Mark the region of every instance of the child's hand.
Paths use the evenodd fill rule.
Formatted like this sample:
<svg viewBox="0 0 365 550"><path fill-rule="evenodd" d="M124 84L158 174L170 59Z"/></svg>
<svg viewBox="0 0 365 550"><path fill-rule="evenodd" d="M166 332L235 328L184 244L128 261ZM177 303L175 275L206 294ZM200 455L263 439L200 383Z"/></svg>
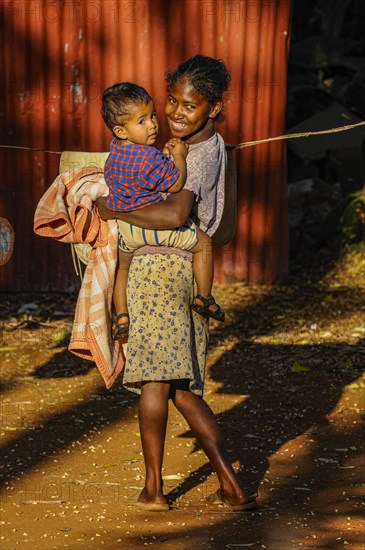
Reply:
<svg viewBox="0 0 365 550"><path fill-rule="evenodd" d="M164 153L166 148L169 152L169 154L177 155L181 155L184 159L185 158L187 157L189 145L177 138L172 138L165 144L164 151Z"/></svg>
<svg viewBox="0 0 365 550"><path fill-rule="evenodd" d="M163 149L162 151L169 159L171 156L171 152L169 148L167 146L167 144L166 144Z"/></svg>

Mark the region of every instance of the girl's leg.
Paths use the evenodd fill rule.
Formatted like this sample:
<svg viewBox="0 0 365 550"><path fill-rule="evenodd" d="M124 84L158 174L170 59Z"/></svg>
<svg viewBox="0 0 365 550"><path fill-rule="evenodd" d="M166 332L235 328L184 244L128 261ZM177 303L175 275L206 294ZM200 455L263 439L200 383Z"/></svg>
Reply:
<svg viewBox="0 0 365 550"><path fill-rule="evenodd" d="M142 385L138 409L139 421L142 446L146 472L145 486L139 497L139 502L150 503L166 503L162 488L162 478L161 473L163 458L166 428L168 413L168 402L170 387L170 383L158 382L147 382Z"/></svg>
<svg viewBox="0 0 365 550"><path fill-rule="evenodd" d="M208 458L212 464L218 476L222 494L225 501L232 505L242 505L250 500L243 490L233 469L226 451L224 443L215 417L212 411L205 401L188 390L179 389L172 387L172 399L176 407L186 420Z"/></svg>

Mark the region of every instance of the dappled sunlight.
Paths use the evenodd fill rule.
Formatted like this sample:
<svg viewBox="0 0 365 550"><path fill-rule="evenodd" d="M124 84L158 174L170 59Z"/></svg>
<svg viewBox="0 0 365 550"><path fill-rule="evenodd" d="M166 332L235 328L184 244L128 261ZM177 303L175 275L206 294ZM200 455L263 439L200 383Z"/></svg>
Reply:
<svg viewBox="0 0 365 550"><path fill-rule="evenodd" d="M358 249L343 251L342 256L333 262L330 268L319 280L319 282L326 285L330 288L334 288L334 289L343 287L364 288L365 284L364 274L365 270L365 258L364 247L358 246Z"/></svg>
<svg viewBox="0 0 365 550"><path fill-rule="evenodd" d="M69 353L67 348L75 297L26 296L4 302L2 342L2 448L0 452L3 469L2 514L8 519L3 531L13 541L17 513L26 513L28 525L24 548L32 546L29 521L46 520L41 544L52 540L50 547L73 542L76 550L88 544L113 549L125 543L136 548L163 543L166 548L190 549L200 546L215 548L239 545L276 550L314 546L321 548L343 546L348 526L353 550L359 539L358 518L361 489L358 482L361 470L360 433L363 402L363 340L358 328L362 326L362 292L297 285L282 287L248 287L238 284L213 290L226 310L228 319L223 327L213 322L207 362L205 397L215 413L226 443L229 456L247 493L257 494L260 507L255 513L235 514L226 506L206 504L206 498L218 488L218 480L211 466L182 417L170 406L163 471L164 489L172 506L172 511L152 518L135 509L133 503L143 486L144 469L137 415L137 399L117 383L107 392L96 366ZM23 314L17 312L26 305L29 311Z"/></svg>
<svg viewBox="0 0 365 550"><path fill-rule="evenodd" d="M71 324L66 315L69 302L65 297L58 300L25 300L21 297L13 303L5 301L3 313L9 309L9 319L2 320L2 393L0 426L1 444L0 454L2 463L1 480L3 510L22 506L27 503L62 506L66 502L80 498L82 502L95 499L115 499L115 494L121 492L120 480L108 481L108 473L112 467L122 468L140 460L140 442L137 436L123 446L125 454L117 459L113 452L113 461L108 456L111 446L135 419L136 399L117 383L112 390L107 391L100 375L92 362L84 361L71 354L67 349Z"/></svg>
<svg viewBox="0 0 365 550"><path fill-rule="evenodd" d="M361 376L345 386L343 389L341 396L333 410L329 412L327 416L328 420L336 420L336 422L341 422L343 413L359 415L365 415L365 374L362 374ZM352 425L346 424L346 431L357 429L356 426L358 423L355 419ZM347 368L351 367L351 364L344 364L343 368Z"/></svg>

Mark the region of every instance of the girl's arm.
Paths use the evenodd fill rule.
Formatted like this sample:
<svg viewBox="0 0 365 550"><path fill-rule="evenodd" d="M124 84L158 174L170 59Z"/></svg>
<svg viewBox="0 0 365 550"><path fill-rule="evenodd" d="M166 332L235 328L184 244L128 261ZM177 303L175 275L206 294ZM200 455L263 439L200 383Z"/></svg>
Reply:
<svg viewBox="0 0 365 550"><path fill-rule="evenodd" d="M146 229L172 229L178 227L184 223L189 215L194 201L194 194L190 191L182 189L178 194L172 194L168 196L166 200L153 204L141 209L126 213L109 210L104 204L104 198L97 199L96 203L101 219L105 220L114 219L119 219L136 226Z"/></svg>

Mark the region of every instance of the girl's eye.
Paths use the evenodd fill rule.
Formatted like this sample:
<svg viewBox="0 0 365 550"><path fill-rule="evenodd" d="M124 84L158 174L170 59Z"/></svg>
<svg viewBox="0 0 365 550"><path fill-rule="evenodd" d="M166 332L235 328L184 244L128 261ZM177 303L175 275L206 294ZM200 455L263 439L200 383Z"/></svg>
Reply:
<svg viewBox="0 0 365 550"><path fill-rule="evenodd" d="M186 108L191 111L194 110L195 110L195 106L193 105L188 105L190 104L186 105Z"/></svg>
<svg viewBox="0 0 365 550"><path fill-rule="evenodd" d="M144 122L144 119L142 119L137 123L140 124L144 124L145 120Z"/></svg>
<svg viewBox="0 0 365 550"><path fill-rule="evenodd" d="M176 103L176 100L172 97L170 96L168 99L169 103L174 104Z"/></svg>

